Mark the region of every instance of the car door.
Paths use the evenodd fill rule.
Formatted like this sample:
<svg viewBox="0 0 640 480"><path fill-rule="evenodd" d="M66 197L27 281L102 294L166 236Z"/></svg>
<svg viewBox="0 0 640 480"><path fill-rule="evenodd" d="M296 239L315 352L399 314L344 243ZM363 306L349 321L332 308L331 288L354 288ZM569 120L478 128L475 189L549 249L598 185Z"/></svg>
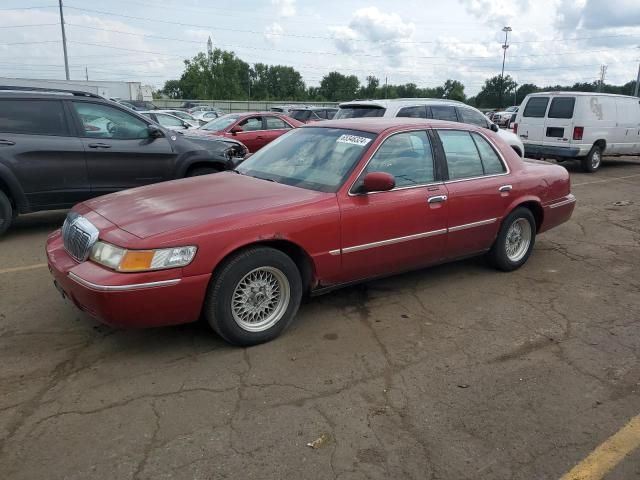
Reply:
<svg viewBox="0 0 640 480"><path fill-rule="evenodd" d="M544 137L543 143L550 146L567 147L573 140L574 113L576 102L576 96L556 96L551 99L550 105L545 120L543 133Z"/></svg>
<svg viewBox="0 0 640 480"><path fill-rule="evenodd" d="M93 194L97 195L166 180L172 178L176 155L168 138L164 136L157 138L150 135L148 128L149 124L139 117L123 110L106 104L83 101L71 101L78 127L84 132L82 140L85 150L88 173Z"/></svg>
<svg viewBox="0 0 640 480"><path fill-rule="evenodd" d="M265 127L263 143L260 148L265 145L269 143L290 130L292 126L282 119L276 116L264 115L264 129Z"/></svg>
<svg viewBox="0 0 640 480"><path fill-rule="evenodd" d="M639 141L638 133L640 129L640 107L639 100L623 97L615 99L617 115L616 142L619 144L618 153L625 154L635 154L638 150L637 145Z"/></svg>
<svg viewBox="0 0 640 480"><path fill-rule="evenodd" d="M447 192L447 204L449 208L447 258L457 258L488 250L491 246L497 234L501 219L519 186L509 174L507 166L497 150L483 134L464 130L444 129L436 130L446 160L447 174L446 186Z"/></svg>
<svg viewBox="0 0 640 480"><path fill-rule="evenodd" d="M243 129L235 134L228 133L224 136L232 136L244 144L248 149L250 153L253 153L263 146L265 140L264 135L265 133L262 116L258 115L243 118L226 129L227 132L231 132L231 130L237 126Z"/></svg>
<svg viewBox="0 0 640 480"><path fill-rule="evenodd" d="M342 247L341 251L343 272L346 279L362 279L416 268L440 261L445 255L448 208L446 188L436 173L435 157L430 136L426 131L407 131L393 134L384 140L375 152L348 192L339 197L341 211ZM382 192L358 193L358 187L366 174L372 172L385 172L393 175L397 184L393 190Z"/></svg>
<svg viewBox="0 0 640 480"><path fill-rule="evenodd" d="M65 208L91 197L91 193L82 141L76 137L63 102L58 99L25 99L0 99L0 163L8 166L18 180L32 209L53 208Z"/></svg>
<svg viewBox="0 0 640 480"><path fill-rule="evenodd" d="M518 134L525 145L525 149L527 143L542 144L545 136L544 134L545 120L546 113L550 100L548 96L534 96L529 98L524 108L518 127Z"/></svg>

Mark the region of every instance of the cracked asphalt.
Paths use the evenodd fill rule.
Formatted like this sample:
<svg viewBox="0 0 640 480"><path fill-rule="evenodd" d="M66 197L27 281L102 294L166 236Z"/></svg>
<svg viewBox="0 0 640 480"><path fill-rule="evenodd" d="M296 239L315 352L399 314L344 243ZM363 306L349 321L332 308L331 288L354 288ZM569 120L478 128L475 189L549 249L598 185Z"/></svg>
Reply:
<svg viewBox="0 0 640 480"><path fill-rule="evenodd" d="M0 470L4 479L405 479L558 479L640 411L640 159L608 161L595 176L580 173L576 165L568 165L578 202L572 221L538 237L533 254L524 268L509 274L490 270L481 259L472 259L345 289L305 302L292 328L276 341L248 349L229 347L202 324L142 331L116 330L99 324L59 298L46 268L43 246L47 234L62 223L64 211L22 217L0 244ZM606 480L640 479L640 451L634 451L605 476Z"/></svg>

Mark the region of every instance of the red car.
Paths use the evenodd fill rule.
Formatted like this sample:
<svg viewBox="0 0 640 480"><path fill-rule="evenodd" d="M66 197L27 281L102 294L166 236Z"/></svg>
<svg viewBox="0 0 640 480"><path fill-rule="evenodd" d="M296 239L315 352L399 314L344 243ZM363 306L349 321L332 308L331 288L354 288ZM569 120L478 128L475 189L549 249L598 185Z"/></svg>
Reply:
<svg viewBox="0 0 640 480"><path fill-rule="evenodd" d="M296 130L246 160L235 171L163 183L116 193L81 203L70 212L63 227L49 236L46 247L49 266L59 290L80 308L114 326L145 327L192 322L203 316L224 339L240 346L269 341L281 333L294 318L304 294L319 293L347 284L484 253L499 270L510 271L522 266L531 254L536 235L569 220L576 200L570 192L569 174L562 166L523 160L493 132L466 124L407 118L363 118L315 123Z"/></svg>
<svg viewBox="0 0 640 480"><path fill-rule="evenodd" d="M243 143L251 153L255 152L278 137L294 128L301 127L303 123L279 113L269 112L250 112L252 113L230 114L224 115L205 124L197 129L186 132L186 134L222 136L235 139Z"/></svg>

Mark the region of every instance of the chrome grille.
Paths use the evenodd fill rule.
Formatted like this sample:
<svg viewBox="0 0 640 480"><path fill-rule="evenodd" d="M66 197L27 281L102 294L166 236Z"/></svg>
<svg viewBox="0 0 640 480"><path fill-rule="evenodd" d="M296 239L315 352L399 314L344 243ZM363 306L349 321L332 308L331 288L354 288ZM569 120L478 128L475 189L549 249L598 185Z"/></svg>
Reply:
<svg viewBox="0 0 640 480"><path fill-rule="evenodd" d="M65 249L75 260L82 262L86 260L89 256L91 249L97 240L99 233L98 229L90 222L85 218L75 212L71 212L67 216L63 225L62 230L63 241Z"/></svg>

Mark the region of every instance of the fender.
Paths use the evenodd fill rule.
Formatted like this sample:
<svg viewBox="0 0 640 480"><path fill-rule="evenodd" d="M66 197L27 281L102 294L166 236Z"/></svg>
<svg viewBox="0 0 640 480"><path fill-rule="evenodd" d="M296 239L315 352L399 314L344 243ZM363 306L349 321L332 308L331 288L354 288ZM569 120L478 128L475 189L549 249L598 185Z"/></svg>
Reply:
<svg viewBox="0 0 640 480"><path fill-rule="evenodd" d="M29 213L30 207L27 199L21 187L19 182L11 170L4 164L0 163L0 183L4 183L9 189L9 193L16 204L17 210L20 213Z"/></svg>
<svg viewBox="0 0 640 480"><path fill-rule="evenodd" d="M216 155L214 155L206 151L190 151L179 156L176 161L176 166L173 179L184 178L189 168L193 165L199 163L213 166L221 169L222 170L230 170L236 167L231 159Z"/></svg>

